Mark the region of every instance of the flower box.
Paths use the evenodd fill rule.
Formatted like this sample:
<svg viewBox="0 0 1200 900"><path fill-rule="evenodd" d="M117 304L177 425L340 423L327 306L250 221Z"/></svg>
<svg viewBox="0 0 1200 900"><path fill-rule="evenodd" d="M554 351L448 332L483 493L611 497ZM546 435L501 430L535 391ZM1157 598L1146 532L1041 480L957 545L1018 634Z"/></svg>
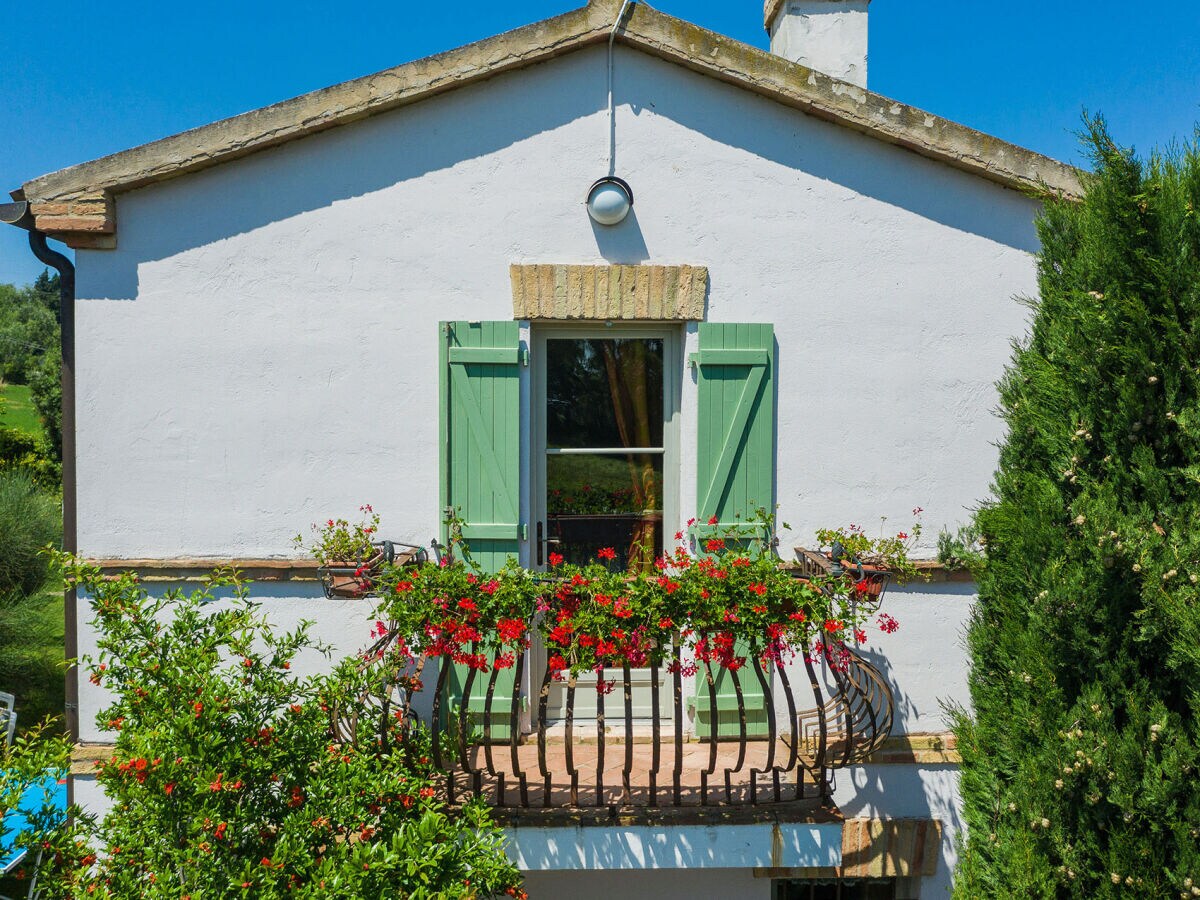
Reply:
<svg viewBox="0 0 1200 900"><path fill-rule="evenodd" d="M371 545L375 553L364 562L347 561L331 562L317 569L326 597L331 599L335 597L357 599L373 594L376 586L376 579L384 564L402 567L419 565L427 560L427 553L425 549L414 545L400 544L390 541L382 541Z"/></svg>
<svg viewBox="0 0 1200 900"><path fill-rule="evenodd" d="M832 554L796 547L798 575L807 578L819 578L842 575L854 583L859 598L872 604L879 604L893 575L890 569L853 560L834 560Z"/></svg>

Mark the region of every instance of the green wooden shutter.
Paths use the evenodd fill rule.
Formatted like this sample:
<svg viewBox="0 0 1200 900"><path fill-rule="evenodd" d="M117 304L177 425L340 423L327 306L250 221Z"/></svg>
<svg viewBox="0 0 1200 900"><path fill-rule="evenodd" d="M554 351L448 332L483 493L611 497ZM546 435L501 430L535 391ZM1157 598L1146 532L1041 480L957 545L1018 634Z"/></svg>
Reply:
<svg viewBox="0 0 1200 900"><path fill-rule="evenodd" d="M777 367L773 326L760 324L701 323L699 327L699 351L693 358L698 370L697 521L693 532L700 540L714 533L737 532L752 536L747 523L760 507L773 512L776 452L775 429L775 383ZM714 672L717 690L717 737L735 739L740 735L735 689L729 672ZM747 728L749 737L767 737L766 699L749 666L739 674L747 716ZM703 739L712 735L712 709L705 677L698 677L694 704L697 736ZM745 655L749 648L739 647L738 652ZM707 524L715 515L717 525Z"/></svg>
<svg viewBox="0 0 1200 900"><path fill-rule="evenodd" d="M520 519L520 406L519 373L522 356L517 322L450 322L442 324L441 381L441 510L454 509L464 521L463 536L474 560L489 572L499 570L510 556L517 556L523 528Z"/></svg>
<svg viewBox="0 0 1200 900"><path fill-rule="evenodd" d="M702 323L699 327L699 351L693 358L698 367L697 534L741 530L759 507L773 510L775 470L775 387L776 367L773 325ZM719 523L715 527L705 524L715 515Z"/></svg>
<svg viewBox="0 0 1200 900"><path fill-rule="evenodd" d="M473 560L487 571L496 572L510 558L518 555L523 532L520 516L520 405L519 378L522 355L517 322L448 322L441 325L441 509L453 508L464 521L463 534ZM511 699L514 686L514 669L499 672L493 698L491 740L507 742L517 724L511 720ZM464 702L467 708L467 729L478 734L482 732L490 673L476 673L469 698L452 701L448 714L450 727L457 727L459 710ZM462 697L467 680L467 668L457 664L451 672L451 696Z"/></svg>

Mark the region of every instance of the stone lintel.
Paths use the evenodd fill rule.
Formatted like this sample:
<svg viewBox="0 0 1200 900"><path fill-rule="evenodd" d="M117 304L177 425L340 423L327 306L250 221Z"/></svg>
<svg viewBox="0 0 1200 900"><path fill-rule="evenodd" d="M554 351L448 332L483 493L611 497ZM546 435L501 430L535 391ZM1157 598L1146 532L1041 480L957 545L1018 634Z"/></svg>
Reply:
<svg viewBox="0 0 1200 900"><path fill-rule="evenodd" d="M704 319L709 270L703 266L534 264L511 266L514 318L518 320L585 321L700 321Z"/></svg>

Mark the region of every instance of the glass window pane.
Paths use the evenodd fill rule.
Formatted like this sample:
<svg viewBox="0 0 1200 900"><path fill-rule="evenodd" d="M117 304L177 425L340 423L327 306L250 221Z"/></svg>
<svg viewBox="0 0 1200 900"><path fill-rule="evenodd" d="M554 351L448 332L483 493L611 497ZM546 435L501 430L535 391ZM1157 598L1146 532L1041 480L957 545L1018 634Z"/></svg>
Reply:
<svg viewBox="0 0 1200 900"><path fill-rule="evenodd" d="M573 454L547 456L547 491L548 537L562 542L549 548L571 562L581 564L593 560L599 548L612 547L617 553L616 565L635 570L648 569L663 549L662 518L663 458L661 454Z"/></svg>
<svg viewBox="0 0 1200 900"><path fill-rule="evenodd" d="M551 339L547 341L547 447L552 448L581 448L662 447L663 437L664 401L663 376L663 340L637 338L633 339Z"/></svg>

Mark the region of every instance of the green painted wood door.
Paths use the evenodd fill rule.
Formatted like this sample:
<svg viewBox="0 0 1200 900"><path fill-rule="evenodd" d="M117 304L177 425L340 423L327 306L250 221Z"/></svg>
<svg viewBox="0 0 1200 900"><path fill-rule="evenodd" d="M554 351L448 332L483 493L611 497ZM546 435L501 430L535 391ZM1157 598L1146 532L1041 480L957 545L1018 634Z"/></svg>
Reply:
<svg viewBox="0 0 1200 900"><path fill-rule="evenodd" d="M776 456L775 416L776 354L773 326L768 324L702 323L699 327L699 351L693 358L698 370L697 521L693 532L700 540L715 533L724 536L732 532L755 536L747 524L761 507L773 512ZM729 672L714 672L717 690L716 737L736 739L740 733L735 688ZM747 715L747 729L750 737L767 736L766 698L750 666L738 673ZM713 734L712 710L706 678L699 676L694 706L697 735L703 739ZM739 654L748 653L748 648L738 647ZM715 515L717 525L707 524Z"/></svg>
<svg viewBox="0 0 1200 900"><path fill-rule="evenodd" d="M494 572L519 554L524 527L520 519L520 369L523 357L516 321L448 322L441 325L441 511L453 510L463 522L462 533L473 561L486 571ZM500 671L493 694L491 740L508 741L515 726L510 713L514 679L513 669ZM463 700L468 708L467 729L481 733L490 673L476 674L469 696ZM467 680L467 668L455 665L451 678L453 696L462 696ZM452 704L451 722L457 722L459 704ZM443 541L449 540L443 528Z"/></svg>

